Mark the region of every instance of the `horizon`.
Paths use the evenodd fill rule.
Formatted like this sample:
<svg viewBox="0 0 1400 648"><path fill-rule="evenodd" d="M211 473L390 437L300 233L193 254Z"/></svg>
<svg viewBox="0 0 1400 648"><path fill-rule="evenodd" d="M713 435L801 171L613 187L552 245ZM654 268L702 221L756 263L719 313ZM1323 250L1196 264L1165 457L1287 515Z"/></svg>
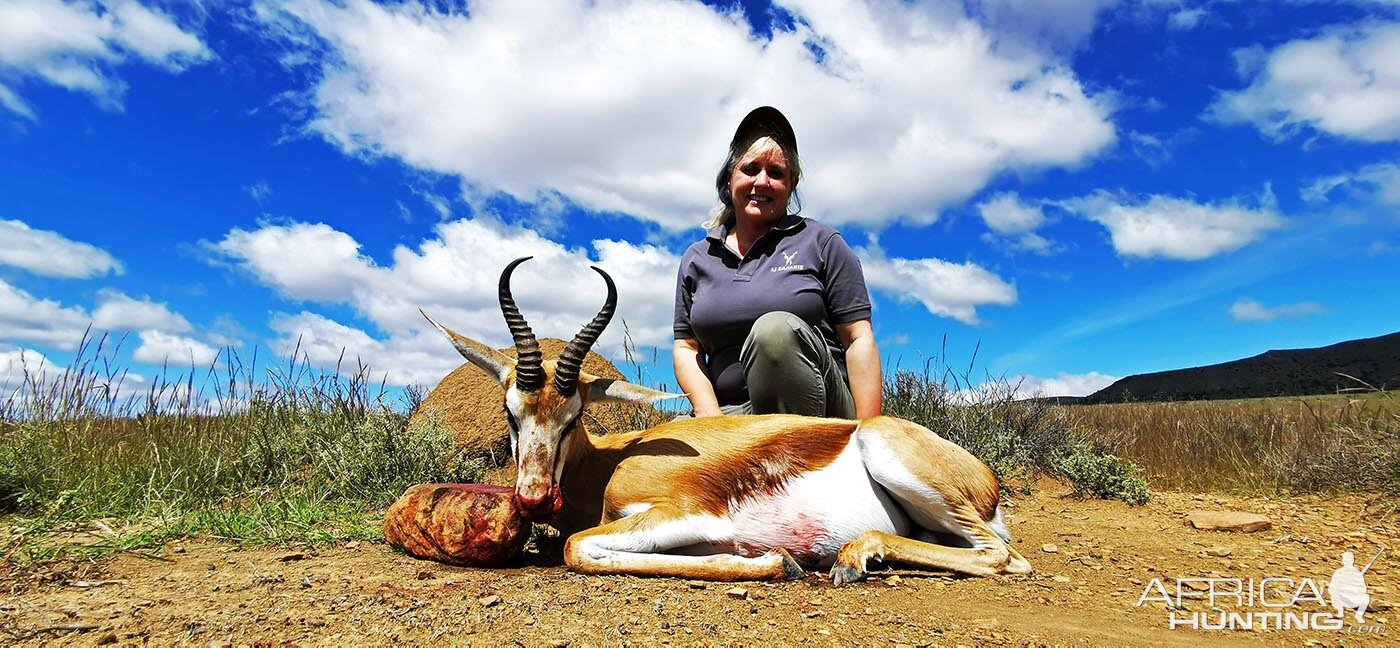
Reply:
<svg viewBox="0 0 1400 648"><path fill-rule="evenodd" d="M588 265L605 268L619 284L618 314L595 349L634 377L623 353L624 325L656 383L678 392L670 371L670 318L678 259L714 206L713 180L734 125L752 106L774 105L792 121L802 153L801 214L837 227L861 259L874 308L872 320L887 374L931 360L1025 386L1024 396L1085 396L1125 376L1217 364L1282 349L1313 348L1400 331L1400 302L1382 279L1400 272L1400 78L1400 4L1365 0L1273 2L1056 0L1049 11L1024 12L1010 2L706 3L680 1L516 3L283 0L221 2L0 0L0 264L0 385L13 384L26 365L67 366L87 328L132 340L117 352L140 392L169 367L217 365L222 348L283 358L295 348L320 370L359 359L376 371L370 382L431 387L462 360L417 311L496 348L511 345L494 296L497 276L510 259L533 255L512 282L519 305L539 336L570 339L601 306L605 287Z"/></svg>

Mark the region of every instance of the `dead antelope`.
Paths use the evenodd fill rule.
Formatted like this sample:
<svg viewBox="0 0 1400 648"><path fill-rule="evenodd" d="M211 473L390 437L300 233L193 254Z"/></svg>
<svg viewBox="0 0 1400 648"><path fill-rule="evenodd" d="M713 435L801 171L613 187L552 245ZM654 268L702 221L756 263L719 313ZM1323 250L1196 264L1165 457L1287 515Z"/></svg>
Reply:
<svg viewBox="0 0 1400 648"><path fill-rule="evenodd" d="M718 417L678 420L646 430L595 437L583 431L580 417L588 403L606 401L650 402L674 395L581 372L583 359L613 316L618 294L611 278L596 266L608 286L605 306L555 360L543 360L536 338L511 297L510 274L526 257L508 265L499 279L499 300L519 356L515 360L435 323L465 358L501 384L517 470L515 501L533 519L550 519L568 535L564 561L575 571L596 574L628 574L718 580L801 578L804 566L828 567L836 584L863 580L872 559L980 576L1031 571L1030 563L1013 548L999 509L998 483L990 469L966 450L913 423L885 416L859 421L780 415Z"/></svg>

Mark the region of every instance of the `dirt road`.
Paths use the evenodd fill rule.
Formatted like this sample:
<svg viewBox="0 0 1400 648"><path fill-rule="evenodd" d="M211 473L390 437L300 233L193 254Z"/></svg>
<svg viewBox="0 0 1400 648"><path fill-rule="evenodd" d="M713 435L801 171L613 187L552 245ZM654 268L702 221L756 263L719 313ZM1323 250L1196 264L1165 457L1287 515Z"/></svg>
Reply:
<svg viewBox="0 0 1400 648"><path fill-rule="evenodd" d="M294 547L245 550L203 542L167 547L160 560L125 554L93 564L52 565L46 570L12 574L0 594L0 642L24 645L384 645L766 645L1193 645L1204 643L1351 645L1400 644L1400 617L1393 606L1400 597L1400 523L1367 519L1360 497L1267 500L1160 492L1147 507L1071 499L1053 486L1016 500L1008 510L1017 545L1037 568L1033 576L963 580L904 571L885 572L866 584L835 588L820 573L796 582L722 584L660 579L581 576L555 566L476 571L414 560L374 542L314 550ZM1307 578L1325 587L1345 550L1355 552L1359 568L1379 550L1386 550L1365 575L1371 603L1362 628L1347 614L1344 630L1168 630L1169 615L1187 618L1210 609L1204 601L1187 599L1184 609L1170 610L1159 600L1136 605L1155 578L1174 596L1177 577L1289 578L1296 588ZM1238 509L1269 515L1273 529L1249 534L1198 531L1182 525L1183 514L1198 509ZM1329 609L1306 600L1291 610L1315 614ZM1224 605L1228 610L1265 611L1269 608Z"/></svg>

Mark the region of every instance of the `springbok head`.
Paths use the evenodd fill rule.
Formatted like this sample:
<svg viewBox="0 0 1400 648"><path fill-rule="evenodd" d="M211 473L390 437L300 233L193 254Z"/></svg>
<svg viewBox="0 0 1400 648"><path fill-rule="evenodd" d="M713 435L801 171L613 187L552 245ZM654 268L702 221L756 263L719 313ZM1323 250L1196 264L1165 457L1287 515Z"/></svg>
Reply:
<svg viewBox="0 0 1400 648"><path fill-rule="evenodd" d="M593 266L607 284L607 299L601 310L570 342L557 360L545 360L533 331L517 307L510 290L510 276L517 266L533 257L524 257L511 262L501 274L498 289L499 303L515 344L517 358L512 358L445 327L423 313L427 319L450 339L457 350L471 363L504 388L504 405L517 473L515 499L522 512L534 519L543 519L558 511L562 504L558 483L565 460L565 439L571 434L583 434L580 420L586 405L592 402L644 402L680 397L618 380L600 378L581 371L584 358L614 315L617 299L616 285L607 273Z"/></svg>

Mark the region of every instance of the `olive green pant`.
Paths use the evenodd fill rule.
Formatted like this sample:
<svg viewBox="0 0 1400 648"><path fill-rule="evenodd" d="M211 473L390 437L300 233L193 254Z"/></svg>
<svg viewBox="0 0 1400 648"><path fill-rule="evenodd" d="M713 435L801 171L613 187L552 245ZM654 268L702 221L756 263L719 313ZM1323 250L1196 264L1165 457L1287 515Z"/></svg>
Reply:
<svg viewBox="0 0 1400 648"><path fill-rule="evenodd" d="M855 406L846 378L822 336L799 317L788 312L776 311L761 316L753 326L741 349L741 354L750 400L745 403L720 407L726 415L786 413L820 417L855 418Z"/></svg>

